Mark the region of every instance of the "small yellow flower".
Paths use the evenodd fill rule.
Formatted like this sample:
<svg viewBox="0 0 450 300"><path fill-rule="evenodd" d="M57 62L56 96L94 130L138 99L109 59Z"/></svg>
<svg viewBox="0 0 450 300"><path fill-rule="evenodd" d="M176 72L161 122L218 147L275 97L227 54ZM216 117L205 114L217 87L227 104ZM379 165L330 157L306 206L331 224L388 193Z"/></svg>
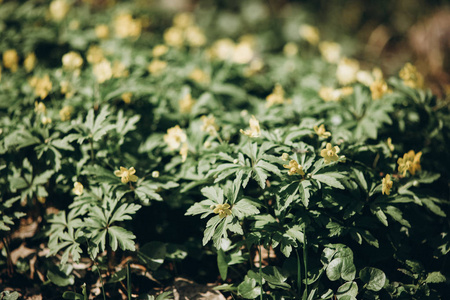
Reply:
<svg viewBox="0 0 450 300"><path fill-rule="evenodd" d="M63 67L68 70L74 70L78 69L82 66L83 62L83 60L81 56L77 52L71 51L62 56L62 61Z"/></svg>
<svg viewBox="0 0 450 300"><path fill-rule="evenodd" d="M315 132L319 137L323 138L327 138L331 136L331 133L327 131L326 130L324 124L322 124L319 126L315 125L313 128Z"/></svg>
<svg viewBox="0 0 450 300"><path fill-rule="evenodd" d="M219 127L215 122L215 117L213 116L207 116L203 115L202 117L201 115L201 121L202 119L203 123L201 127L201 131L207 132L209 135L214 136L217 134L217 129L218 131Z"/></svg>
<svg viewBox="0 0 450 300"><path fill-rule="evenodd" d="M73 109L71 106L65 106L59 111L59 115L62 122L67 121L71 119L71 116Z"/></svg>
<svg viewBox="0 0 450 300"><path fill-rule="evenodd" d="M28 73L32 71L36 65L37 60L36 55L32 52L27 55L24 61L24 66L26 70Z"/></svg>
<svg viewBox="0 0 450 300"><path fill-rule="evenodd" d="M181 113L190 113L195 103L195 101L192 97L190 93L186 93L183 98L178 101L179 108Z"/></svg>
<svg viewBox="0 0 450 300"><path fill-rule="evenodd" d="M290 156L288 153L283 153L281 157L282 160L284 161L288 161Z"/></svg>
<svg viewBox="0 0 450 300"><path fill-rule="evenodd" d="M73 193L79 196L81 196L83 192L84 188L82 184L79 182L75 182L74 184L74 188L72 189Z"/></svg>
<svg viewBox="0 0 450 300"><path fill-rule="evenodd" d="M158 75L162 73L162 72L167 66L167 62L156 59L155 59L149 64L148 69L148 70L151 74L156 75Z"/></svg>
<svg viewBox="0 0 450 300"><path fill-rule="evenodd" d="M389 195L390 193L390 191L393 185L393 180L392 182L391 177L388 173L382 180L382 194L385 195L383 194Z"/></svg>
<svg viewBox="0 0 450 300"><path fill-rule="evenodd" d="M236 45L234 49L233 57L232 58L233 62L240 64L245 64L249 63L252 59L254 55L254 52L251 44L247 41L243 41Z"/></svg>
<svg viewBox="0 0 450 300"><path fill-rule="evenodd" d="M16 50L12 49L8 49L10 50L6 50L3 54L3 64L6 69L10 69L12 73L13 72L16 72L18 68L19 57Z"/></svg>
<svg viewBox="0 0 450 300"><path fill-rule="evenodd" d="M327 62L332 63L338 63L340 59L341 53L341 47L338 43L326 41L324 41L319 43L319 50L322 56Z"/></svg>
<svg viewBox="0 0 450 300"><path fill-rule="evenodd" d="M405 176L407 171L408 171L413 175L415 175L416 171L417 171L421 170L420 159L422 155L422 152L418 152L417 155L414 150L410 150L409 152L404 154L402 158L398 158L397 162L398 164L398 171L403 174L401 175Z"/></svg>
<svg viewBox="0 0 450 300"><path fill-rule="evenodd" d="M108 25L104 24L100 24L95 27L95 32L96 36L100 39L107 39L109 36L109 29Z"/></svg>
<svg viewBox="0 0 450 300"><path fill-rule="evenodd" d="M35 95L41 98L42 99L46 98L52 88L52 83L50 79L49 75L45 75L45 76L41 78L35 77L31 78L30 82L29 83L35 90Z"/></svg>
<svg viewBox="0 0 450 300"><path fill-rule="evenodd" d="M286 101L285 100L284 96L285 92L283 88L280 84L277 83L274 88L271 94L269 94L266 98L266 107L269 107L276 104L282 104Z"/></svg>
<svg viewBox="0 0 450 300"><path fill-rule="evenodd" d="M301 165L300 166L296 160L290 160L289 164L287 165L283 165L283 167L289 169L288 174L288 175L292 175L297 174L304 176L305 174L303 170L303 168Z"/></svg>
<svg viewBox="0 0 450 300"><path fill-rule="evenodd" d="M42 116L41 119L42 124L45 125L50 124L52 123L52 119L51 118L46 116Z"/></svg>
<svg viewBox="0 0 450 300"><path fill-rule="evenodd" d="M244 131L243 129L240 129L240 133L253 138L259 137L261 136L261 132L259 122L255 117L255 116L252 115L251 119L249 121L250 129Z"/></svg>
<svg viewBox="0 0 450 300"><path fill-rule="evenodd" d="M189 26L185 31L185 37L188 44L193 47L198 47L203 46L206 42L206 37L202 29L196 26Z"/></svg>
<svg viewBox="0 0 450 300"><path fill-rule="evenodd" d="M169 49L166 45L158 44L160 45L156 45L152 50L152 56L156 58L161 56L167 53Z"/></svg>
<svg viewBox="0 0 450 300"><path fill-rule="evenodd" d="M55 0L50 3L50 4L49 8L50 14L53 20L58 21L60 21L65 18L70 8L70 4L65 0Z"/></svg>
<svg viewBox="0 0 450 300"><path fill-rule="evenodd" d="M108 60L105 59L100 62L94 65L93 68L93 73L96 78L96 79L99 84L103 83L108 80L111 79L113 74L111 64Z"/></svg>
<svg viewBox="0 0 450 300"><path fill-rule="evenodd" d="M64 80L60 82L60 92L65 95L65 98L69 98L73 96L74 95L74 91L71 85L68 81Z"/></svg>
<svg viewBox="0 0 450 300"><path fill-rule="evenodd" d="M387 140L387 145L391 152L393 152L395 148L393 144L392 143L392 139L389 137Z"/></svg>
<svg viewBox="0 0 450 300"><path fill-rule="evenodd" d="M87 55L86 58L89 63L93 64L97 64L104 60L103 50L99 47L95 45L88 47Z"/></svg>
<svg viewBox="0 0 450 300"><path fill-rule="evenodd" d="M264 61L260 58L254 58L256 59L252 59L252 60L248 66L243 70L243 75L247 77L250 77L259 72L264 68Z"/></svg>
<svg viewBox="0 0 450 300"><path fill-rule="evenodd" d="M180 47L183 45L184 41L184 33L182 29L175 27L171 27L166 30L165 31L163 37L166 44L170 46L176 47Z"/></svg>
<svg viewBox="0 0 450 300"><path fill-rule="evenodd" d="M174 26L177 27L182 28L186 28L194 24L195 22L194 17L191 13L187 12L181 12L183 13L178 13L178 14L174 16L173 21Z"/></svg>
<svg viewBox="0 0 450 300"><path fill-rule="evenodd" d="M114 27L116 36L120 38L125 38L130 37L137 38L140 36L142 28L142 22L139 20L133 19L133 17L128 13L121 13L115 18L114 23Z"/></svg>
<svg viewBox="0 0 450 300"><path fill-rule="evenodd" d="M334 146L334 148L331 143L327 143L326 148L322 150L320 154L324 159L325 164L327 164L333 161L337 161L339 158L337 154L340 150L338 146Z"/></svg>
<svg viewBox="0 0 450 300"><path fill-rule="evenodd" d="M182 157L182 162L185 162L187 158L188 152L189 146L188 148L188 143L184 142L182 146L179 153Z"/></svg>
<svg viewBox="0 0 450 300"><path fill-rule="evenodd" d="M403 81L405 85L410 87L413 88L423 88L424 84L424 80L422 74L418 72L416 67L410 63L406 63L404 67L400 70L399 75L399 76Z"/></svg>
<svg viewBox="0 0 450 300"><path fill-rule="evenodd" d="M125 65L120 61L116 60L117 61L114 61L112 68L112 74L113 78L115 78L128 77L129 73L129 71L127 70Z"/></svg>
<svg viewBox="0 0 450 300"><path fill-rule="evenodd" d="M297 55L298 51L298 47L295 43L291 42L289 42L284 45L283 50L284 55L290 57Z"/></svg>
<svg viewBox="0 0 450 300"><path fill-rule="evenodd" d="M341 85L345 85L353 83L356 79L357 72L359 71L359 62L353 59L346 58L342 58L339 62L337 67L336 74L338 81Z"/></svg>
<svg viewBox="0 0 450 300"><path fill-rule="evenodd" d="M156 171L153 171L151 175L152 175L153 178L158 178L160 174L159 171L155 170Z"/></svg>
<svg viewBox="0 0 450 300"><path fill-rule="evenodd" d="M121 98L124 102L125 103L127 104L131 103L132 95L132 93L130 92L125 92L127 93L123 93L121 96Z"/></svg>
<svg viewBox="0 0 450 300"><path fill-rule="evenodd" d="M196 68L189 74L189 78L198 83L202 84L206 84L210 82L210 78L209 75L202 70L198 68Z"/></svg>
<svg viewBox="0 0 450 300"><path fill-rule="evenodd" d="M129 181L134 182L136 182L138 178L135 174L136 170L132 167L128 169L124 168L125 167L120 167L120 170L118 170L114 171L114 175L118 177L121 177L121 182L124 183L128 183Z"/></svg>
<svg viewBox="0 0 450 300"><path fill-rule="evenodd" d="M236 45L235 44L231 39L226 38L224 39L220 39L215 42L214 43L209 51L212 58L215 58L221 60L226 60L231 59L235 50Z"/></svg>
<svg viewBox="0 0 450 300"><path fill-rule="evenodd" d="M372 84L371 83L370 88L372 95L372 99L375 100L376 100L382 97L384 94L389 93L389 89L387 84L384 79L380 79L373 81Z"/></svg>
<svg viewBox="0 0 450 300"><path fill-rule="evenodd" d="M180 127L181 126L177 125L167 130L167 134L165 135L164 136L164 141L167 143L170 150L175 150L179 148L180 148L181 144L186 142L187 138L186 134L184 132Z"/></svg>
<svg viewBox="0 0 450 300"><path fill-rule="evenodd" d="M317 45L320 39L320 34L318 28L315 27L307 24L304 24L300 26L299 31L300 36L305 40L312 45Z"/></svg>
<svg viewBox="0 0 450 300"><path fill-rule="evenodd" d="M227 203L223 204L217 204L214 206L212 206L213 211L215 214L219 214L219 217L222 219L232 214L230 207L231 206Z"/></svg>
<svg viewBox="0 0 450 300"><path fill-rule="evenodd" d="M44 103L43 102L39 102L35 101L35 109L34 109L36 113L45 113L46 111L46 107Z"/></svg>

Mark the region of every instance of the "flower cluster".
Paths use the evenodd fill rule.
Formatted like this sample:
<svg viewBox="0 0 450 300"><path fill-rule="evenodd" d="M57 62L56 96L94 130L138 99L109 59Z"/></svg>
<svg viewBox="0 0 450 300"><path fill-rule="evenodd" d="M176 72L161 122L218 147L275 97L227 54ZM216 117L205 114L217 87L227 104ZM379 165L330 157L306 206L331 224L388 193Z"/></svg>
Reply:
<svg viewBox="0 0 450 300"><path fill-rule="evenodd" d="M410 150L409 152L404 154L402 158L398 158L397 162L398 164L398 171L404 176L405 176L407 171L409 171L414 176L416 172L421 170L420 159L422 155L422 152L418 152L417 155L414 150Z"/></svg>
<svg viewBox="0 0 450 300"><path fill-rule="evenodd" d="M303 170L303 168L301 165L300 166L296 160L290 160L288 165L283 165L283 167L289 169L288 174L289 175L300 175L304 176L305 174Z"/></svg>

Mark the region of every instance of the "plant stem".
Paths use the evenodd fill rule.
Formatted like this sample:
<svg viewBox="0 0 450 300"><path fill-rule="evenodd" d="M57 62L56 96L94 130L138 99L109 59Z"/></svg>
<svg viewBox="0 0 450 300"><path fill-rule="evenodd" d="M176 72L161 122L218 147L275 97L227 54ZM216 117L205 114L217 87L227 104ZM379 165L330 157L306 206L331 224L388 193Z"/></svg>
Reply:
<svg viewBox="0 0 450 300"><path fill-rule="evenodd" d="M103 279L101 275L98 263L97 264L97 271L99 275L101 283L102 292L103 296L103 299L106 300L106 296L104 288L104 284Z"/></svg>
<svg viewBox="0 0 450 300"><path fill-rule="evenodd" d="M262 256L261 245L258 246L259 258L259 271L261 291L260 294L260 300L264 299L263 298L263 291L262 274L261 268L262 266Z"/></svg>
<svg viewBox="0 0 450 300"><path fill-rule="evenodd" d="M93 138L91 138L89 139L90 143L90 151L91 161L93 162L95 158L94 153L94 151Z"/></svg>
<svg viewBox="0 0 450 300"><path fill-rule="evenodd" d="M305 228L304 239L303 256L304 265L305 283L305 294L308 295L308 275L307 250L307 241L306 234L306 230Z"/></svg>
<svg viewBox="0 0 450 300"><path fill-rule="evenodd" d="M133 299L131 297L131 286L130 269L130 264L128 260L127 265L127 288L128 300L129 300Z"/></svg>
<svg viewBox="0 0 450 300"><path fill-rule="evenodd" d="M299 298L297 299L301 299L302 298L301 293L301 265L299 256L298 251L298 249L296 249L297 265L297 287L299 295Z"/></svg>

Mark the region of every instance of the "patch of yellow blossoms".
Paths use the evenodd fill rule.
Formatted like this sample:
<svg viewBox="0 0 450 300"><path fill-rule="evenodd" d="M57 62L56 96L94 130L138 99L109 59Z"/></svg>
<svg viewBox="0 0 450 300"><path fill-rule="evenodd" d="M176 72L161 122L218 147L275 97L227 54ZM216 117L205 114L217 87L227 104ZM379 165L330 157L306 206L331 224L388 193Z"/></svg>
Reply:
<svg viewBox="0 0 450 300"><path fill-rule="evenodd" d="M337 155L340 151L339 147L338 146L334 146L334 148L331 143L327 143L325 149L321 150L320 156L321 155L324 159L325 164L326 164L337 161L339 158L339 156Z"/></svg>
<svg viewBox="0 0 450 300"><path fill-rule="evenodd" d="M285 96L285 92L283 88L280 84L277 83L274 88L271 94L269 94L266 98L266 107L270 107L277 104L282 104L286 101L290 101L290 99L285 99L284 94Z"/></svg>
<svg viewBox="0 0 450 300"><path fill-rule="evenodd" d="M288 174L289 175L295 175L295 174L304 176L305 174L303 170L303 168L301 165L300 166L296 160L290 160L288 165L283 165L283 167L289 169Z"/></svg>
<svg viewBox="0 0 450 300"><path fill-rule="evenodd" d="M249 123L250 129L245 130L245 131L242 129L240 129L240 133L253 138L259 137L261 136L261 132L259 122L256 118L256 117L252 115L251 120L250 118Z"/></svg>
<svg viewBox="0 0 450 300"><path fill-rule="evenodd" d="M389 195L390 193L390 191L393 185L393 180L392 182L390 174L387 174L382 180L382 194L385 195L383 194Z"/></svg>
<svg viewBox="0 0 450 300"><path fill-rule="evenodd" d="M420 159L422 155L422 152L418 152L417 155L414 150L410 150L409 152L404 154L402 158L398 158L397 162L398 164L398 171L404 176L405 176L407 171L408 171L413 175L415 175L416 171L420 171L421 170Z"/></svg>
<svg viewBox="0 0 450 300"><path fill-rule="evenodd" d="M135 174L136 170L132 167L128 169L124 168L125 167L120 167L120 170L118 170L114 171L114 175L118 177L121 177L121 182L124 183L132 182L136 182L138 178Z"/></svg>

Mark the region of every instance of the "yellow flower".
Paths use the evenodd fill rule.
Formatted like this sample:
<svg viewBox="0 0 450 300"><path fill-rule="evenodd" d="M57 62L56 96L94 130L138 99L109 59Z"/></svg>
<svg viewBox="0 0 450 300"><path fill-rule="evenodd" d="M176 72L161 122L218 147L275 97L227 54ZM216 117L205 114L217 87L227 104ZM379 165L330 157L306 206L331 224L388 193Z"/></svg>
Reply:
<svg viewBox="0 0 450 300"><path fill-rule="evenodd" d="M71 119L71 116L73 109L71 106L64 106L59 112L60 118L62 122L67 121Z"/></svg>
<svg viewBox="0 0 450 300"><path fill-rule="evenodd" d="M170 46L176 47L180 47L183 45L184 39L184 33L182 29L175 27L169 27L164 33L163 37L166 44Z"/></svg>
<svg viewBox="0 0 450 300"><path fill-rule="evenodd" d="M191 13L187 12L183 12L174 16L173 21L174 26L177 27L182 28L186 28L194 24L195 23L194 18L194 17Z"/></svg>
<svg viewBox="0 0 450 300"><path fill-rule="evenodd" d="M160 174L159 171L156 170L152 172L151 176L154 178L158 178Z"/></svg>
<svg viewBox="0 0 450 300"><path fill-rule="evenodd" d="M247 41L243 41L236 45L234 49L233 58L232 57L233 62L240 64L245 64L250 62L254 55L254 51L253 51L251 43Z"/></svg>
<svg viewBox="0 0 450 300"><path fill-rule="evenodd" d="M200 117L203 122L203 125L201 126L201 130L205 132L209 132L207 133L214 137L217 133L218 128L219 129L218 125L215 122L215 117L213 116L206 116L204 115Z"/></svg>
<svg viewBox="0 0 450 300"><path fill-rule="evenodd" d="M210 78L209 75L202 70L198 68L196 68L189 74L189 78L198 83L202 84L206 84L210 82Z"/></svg>
<svg viewBox="0 0 450 300"><path fill-rule="evenodd" d="M385 195L383 194L389 195L390 193L390 191L393 185L393 180L392 182L391 177L388 173L382 180L382 194Z"/></svg>
<svg viewBox="0 0 450 300"><path fill-rule="evenodd" d="M167 53L169 49L166 45L158 44L160 45L156 45L152 50L152 53L153 57L159 57Z"/></svg>
<svg viewBox="0 0 450 300"><path fill-rule="evenodd" d="M37 102L36 100L35 105L35 109L34 109L36 113L45 113L46 111L46 107L44 103L42 102Z"/></svg>
<svg viewBox="0 0 450 300"><path fill-rule="evenodd" d="M81 196L83 192L84 188L82 184L79 182L75 182L74 184L74 188L72 189L73 193L79 196Z"/></svg>
<svg viewBox="0 0 450 300"><path fill-rule="evenodd" d="M283 50L284 55L290 57L297 55L298 51L298 47L295 43L291 42L289 42L284 45Z"/></svg>
<svg viewBox="0 0 450 300"><path fill-rule="evenodd" d="M60 20L64 19L70 8L70 4L65 0L55 0L50 3L49 9L50 13L50 14L53 20L58 21L62 21Z"/></svg>
<svg viewBox="0 0 450 300"><path fill-rule="evenodd" d="M372 95L372 99L375 100L376 100L382 97L384 94L389 93L389 89L387 84L384 79L380 79L373 81L372 84L371 83L370 88Z"/></svg>
<svg viewBox="0 0 450 300"><path fill-rule="evenodd" d="M148 69L148 70L151 74L156 75L160 74L167 66L167 62L156 59L155 59L149 64Z"/></svg>
<svg viewBox="0 0 450 300"><path fill-rule="evenodd" d="M62 61L63 67L68 70L74 70L78 69L82 66L83 62L83 60L81 56L77 52L71 51L62 56Z"/></svg>
<svg viewBox="0 0 450 300"><path fill-rule="evenodd" d="M315 132L319 137L323 138L327 138L331 136L331 133L326 131L324 124L322 124L318 127L316 124L313 128Z"/></svg>
<svg viewBox="0 0 450 300"><path fill-rule="evenodd" d="M179 107L181 113L190 113L192 108L195 103L195 100L192 98L190 93L186 93L183 98L178 101Z"/></svg>
<svg viewBox="0 0 450 300"><path fill-rule="evenodd" d="M259 72L263 69L264 65L264 61L260 58L254 58L256 59L252 59L252 60L248 66L243 70L244 72L244 76L249 77L250 77Z"/></svg>
<svg viewBox="0 0 450 300"><path fill-rule="evenodd" d="M224 204L217 204L214 206L212 206L213 210L213 211L215 214L219 214L219 217L222 219L232 214L231 210L230 209L230 205L226 203Z"/></svg>
<svg viewBox="0 0 450 300"><path fill-rule="evenodd" d="M96 36L100 39L107 39L109 35L109 29L108 25L104 24L100 24L95 27L95 32Z"/></svg>
<svg viewBox="0 0 450 300"><path fill-rule="evenodd" d="M337 67L336 74L338 81L341 85L345 85L353 83L356 79L356 75L359 70L359 62L355 60L347 58L342 58L339 62Z"/></svg>
<svg viewBox="0 0 450 300"><path fill-rule="evenodd" d="M61 86L60 92L63 94L65 94L65 98L69 98L73 96L74 92L71 85L68 81L63 80L63 81L60 82L60 88Z"/></svg>
<svg viewBox="0 0 450 300"><path fill-rule="evenodd" d="M133 19L133 17L128 13L121 13L116 17L114 21L114 25L115 33L117 37L122 38L132 37L137 38L140 36L142 28L142 22L139 20Z"/></svg>
<svg viewBox="0 0 450 300"><path fill-rule="evenodd" d="M37 62L36 55L32 52L27 55L24 61L24 66L27 72L31 72L34 68Z"/></svg>
<svg viewBox="0 0 450 300"><path fill-rule="evenodd" d="M344 97L352 94L353 92L353 88L351 87L344 87L339 89L335 89L331 87L323 87L318 91L319 95L323 100L327 102L330 101L338 101L342 99Z"/></svg>
<svg viewBox="0 0 450 300"><path fill-rule="evenodd" d="M189 146L188 148L188 143L183 143L182 147L181 148L179 153L182 157L182 162L185 162L187 158L188 152Z"/></svg>
<svg viewBox="0 0 450 300"><path fill-rule="evenodd" d="M186 29L185 33L185 37L188 44L193 47L198 47L203 46L206 42L206 37L204 34L202 29L196 26L191 26Z"/></svg>
<svg viewBox="0 0 450 300"><path fill-rule="evenodd" d="M18 67L19 58L16 50L12 49L8 49L10 50L6 50L3 54L3 64L6 69L10 69L12 72L16 72Z"/></svg>
<svg viewBox="0 0 450 300"><path fill-rule="evenodd" d="M290 156L289 155L288 153L283 153L281 157L282 160L284 161L288 161Z"/></svg>
<svg viewBox="0 0 450 300"><path fill-rule="evenodd" d="M125 65L121 62L117 60L115 61L114 62L112 68L112 74L114 78L117 78L126 77L129 75L129 71L127 70Z"/></svg>
<svg viewBox="0 0 450 300"><path fill-rule="evenodd" d="M303 168L301 165L300 166L296 160L290 160L289 164L287 165L283 165L283 167L289 169L288 174L288 175L292 175L297 174L304 176L305 174L303 170Z"/></svg>
<svg viewBox="0 0 450 300"><path fill-rule="evenodd" d="M164 141L167 143L170 150L175 150L179 148L180 148L181 144L186 142L187 138L186 134L184 132L180 127L181 126L177 125L167 130L167 134L165 135L164 136Z"/></svg>
<svg viewBox="0 0 450 300"><path fill-rule="evenodd" d="M403 81L405 85L410 87L413 88L423 88L424 84L424 80L422 75L418 72L416 67L410 63L406 63L404 67L400 70L399 75L399 76Z"/></svg>
<svg viewBox="0 0 450 300"><path fill-rule="evenodd" d="M41 119L42 124L45 125L52 123L52 119L51 118L46 116L42 116Z"/></svg>
<svg viewBox="0 0 450 300"><path fill-rule="evenodd" d="M255 116L252 115L251 119L249 121L250 129L244 131L243 129L240 129L240 133L253 138L259 137L261 136L261 132L259 122L255 117Z"/></svg>
<svg viewBox="0 0 450 300"><path fill-rule="evenodd" d="M231 59L235 50L235 43L230 39L226 38L224 39L220 39L215 42L212 46L210 50L210 55L212 58L216 58L220 60L226 60Z"/></svg>
<svg viewBox="0 0 450 300"><path fill-rule="evenodd" d="M277 83L274 88L272 93L267 96L266 99L266 107L269 107L276 104L283 104L285 100L284 96L285 92L281 85Z"/></svg>
<svg viewBox="0 0 450 300"><path fill-rule="evenodd" d="M300 26L299 31L300 36L312 45L316 45L319 42L320 38L320 34L318 28L315 27L307 24L304 24Z"/></svg>
<svg viewBox="0 0 450 300"><path fill-rule="evenodd" d="M108 80L112 78L113 73L112 72L111 63L107 60L105 59L100 62L94 65L93 70L93 74L95 75L96 79L99 84L103 83Z"/></svg>
<svg viewBox="0 0 450 300"><path fill-rule="evenodd" d="M322 56L327 62L332 63L338 63L340 58L341 52L341 47L338 43L326 41L324 41L319 43L319 50Z"/></svg>
<svg viewBox="0 0 450 300"><path fill-rule="evenodd" d="M393 150L395 149L393 144L392 143L392 139L389 137L387 140L387 145L391 152L395 151Z"/></svg>
<svg viewBox="0 0 450 300"><path fill-rule="evenodd" d="M99 47L94 45L88 48L87 54L86 58L89 63L93 64L97 64L104 60L103 50Z"/></svg>
<svg viewBox="0 0 450 300"><path fill-rule="evenodd" d="M41 78L35 77L31 78L30 82L29 82L32 87L34 87L35 91L35 95L40 97L42 99L46 98L49 92L51 91L52 87L52 81L51 83L50 78L47 74L45 76Z"/></svg>
<svg viewBox="0 0 450 300"><path fill-rule="evenodd" d="M320 154L324 159L325 164L327 164L333 161L337 161L339 158L337 154L340 150L338 146L334 146L334 148L331 143L327 143L326 148L322 150Z"/></svg>
<svg viewBox="0 0 450 300"><path fill-rule="evenodd" d="M136 170L132 167L128 169L124 168L125 167L120 167L120 170L118 170L114 171L114 175L118 177L121 177L121 182L124 183L128 183L129 181L134 182L136 182L138 178L135 174Z"/></svg>
<svg viewBox="0 0 450 300"><path fill-rule="evenodd" d="M420 160L422 153L423 152L419 152L416 154L414 150L410 150L409 152L404 154L402 158L398 158L397 162L398 164L398 171L403 174L401 175L405 176L407 171L408 171L413 175L415 175L416 171L422 170L421 169Z"/></svg>
<svg viewBox="0 0 450 300"><path fill-rule="evenodd" d="M132 93L130 92L125 92L127 93L123 93L121 96L121 99L127 104L131 103L132 95Z"/></svg>

